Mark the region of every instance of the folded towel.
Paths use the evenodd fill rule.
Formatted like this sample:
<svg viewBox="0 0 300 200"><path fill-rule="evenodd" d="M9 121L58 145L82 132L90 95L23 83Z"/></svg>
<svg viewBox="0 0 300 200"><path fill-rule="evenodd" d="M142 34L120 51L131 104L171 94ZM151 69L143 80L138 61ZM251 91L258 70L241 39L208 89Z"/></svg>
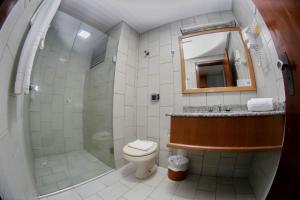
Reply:
<svg viewBox="0 0 300 200"><path fill-rule="evenodd" d="M264 111L270 111L274 110L274 105L273 98L252 98L247 102L247 106L249 111L257 111L255 112Z"/></svg>
<svg viewBox="0 0 300 200"><path fill-rule="evenodd" d="M138 140L135 141L128 144L129 147L137 149L144 151L147 151L153 147L154 143L155 142L149 141L143 141L138 139Z"/></svg>

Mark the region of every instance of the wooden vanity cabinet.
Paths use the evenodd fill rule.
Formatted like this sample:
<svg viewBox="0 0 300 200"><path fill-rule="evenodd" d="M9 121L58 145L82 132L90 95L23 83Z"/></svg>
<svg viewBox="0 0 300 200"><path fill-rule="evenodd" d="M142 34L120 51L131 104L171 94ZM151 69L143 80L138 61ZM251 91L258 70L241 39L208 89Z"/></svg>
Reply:
<svg viewBox="0 0 300 200"><path fill-rule="evenodd" d="M175 148L195 150L222 151L239 151L243 152L273 150L282 148L284 132L284 115L275 115L271 116L239 117L181 117L171 116L171 127L170 142L167 146L171 148Z"/></svg>

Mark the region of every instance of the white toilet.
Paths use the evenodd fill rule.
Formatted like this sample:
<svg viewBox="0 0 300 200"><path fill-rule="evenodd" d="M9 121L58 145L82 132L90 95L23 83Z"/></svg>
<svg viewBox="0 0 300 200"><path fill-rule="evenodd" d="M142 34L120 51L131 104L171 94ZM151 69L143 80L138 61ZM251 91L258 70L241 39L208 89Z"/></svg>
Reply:
<svg viewBox="0 0 300 200"><path fill-rule="evenodd" d="M131 162L135 164L137 168L136 171L136 177L139 179L143 179L149 176L155 172L157 168L157 166L155 160L157 153L157 143L153 142L153 144L151 148L146 151L130 147L128 144L123 148L123 156L126 160Z"/></svg>

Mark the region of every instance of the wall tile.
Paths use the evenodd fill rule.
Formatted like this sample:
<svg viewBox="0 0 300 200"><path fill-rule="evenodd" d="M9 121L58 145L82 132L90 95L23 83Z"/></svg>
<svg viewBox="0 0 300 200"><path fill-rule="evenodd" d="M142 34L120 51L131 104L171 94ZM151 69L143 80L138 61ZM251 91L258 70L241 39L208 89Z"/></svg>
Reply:
<svg viewBox="0 0 300 200"><path fill-rule="evenodd" d="M224 105L240 105L241 103L241 92L228 92L230 93L226 93L226 96L224 93Z"/></svg>
<svg viewBox="0 0 300 200"><path fill-rule="evenodd" d="M216 105L223 104L224 100L224 94L222 93L207 93L207 105Z"/></svg>
<svg viewBox="0 0 300 200"><path fill-rule="evenodd" d="M173 83L173 78L172 67L172 63L163 63L165 64L160 64L160 78L159 82L160 84Z"/></svg>
<svg viewBox="0 0 300 200"><path fill-rule="evenodd" d="M170 44L166 44L168 45L161 46L160 49L160 63L165 63L170 62L172 61L171 46Z"/></svg>
<svg viewBox="0 0 300 200"><path fill-rule="evenodd" d="M165 84L160 86L160 106L173 106L173 84Z"/></svg>
<svg viewBox="0 0 300 200"><path fill-rule="evenodd" d="M149 75L152 75L159 74L159 57L157 56L153 57L152 56L149 60L149 70L148 68L149 72L148 70Z"/></svg>
<svg viewBox="0 0 300 200"><path fill-rule="evenodd" d="M115 117L124 117L125 113L124 114L125 110L125 106L124 95L118 94L114 94L113 115Z"/></svg>
<svg viewBox="0 0 300 200"><path fill-rule="evenodd" d="M160 107L160 120L159 118L160 124L160 129L170 129L170 117L165 115L167 114L165 113L172 113L173 111L173 107Z"/></svg>
<svg viewBox="0 0 300 200"><path fill-rule="evenodd" d="M148 132L147 136L153 138L159 138L159 118L157 117L148 117L148 123L147 121L148 128Z"/></svg>
<svg viewBox="0 0 300 200"><path fill-rule="evenodd" d="M153 116L158 117L159 115L159 107L160 109L159 104L160 103L149 101L148 106L148 116ZM148 98L150 99L150 95Z"/></svg>
<svg viewBox="0 0 300 200"><path fill-rule="evenodd" d="M137 126L146 126L147 124L147 107L145 106L138 106L137 109Z"/></svg>
<svg viewBox="0 0 300 200"><path fill-rule="evenodd" d="M137 106L147 106L147 87L139 87L141 88L137 88Z"/></svg>
<svg viewBox="0 0 300 200"><path fill-rule="evenodd" d="M159 93L159 83L160 85L159 79L159 75L150 75L152 76L148 76L148 95L155 94L155 93Z"/></svg>
<svg viewBox="0 0 300 200"><path fill-rule="evenodd" d="M121 67L120 71L124 74L125 81L123 85L124 89L124 96L117 96L118 91L114 88L114 108L113 119L114 128L113 132L114 142L114 157L115 167L118 168L127 163L122 157L122 150L125 144L134 140L139 136L140 138L146 137L147 132L145 131L143 125L147 125L147 100L148 66L149 58L138 54L144 52L142 51L147 50L148 45L142 50L138 50L139 42L139 35L130 27L126 23L122 22L120 25L120 38L117 55L118 59L116 65L117 67ZM157 51L157 56L158 54L158 41L155 47L154 40L151 52ZM115 76L115 84L119 82L119 77ZM141 61L139 66L138 61L139 57ZM158 56L155 62L158 64ZM138 127L142 127L139 130Z"/></svg>

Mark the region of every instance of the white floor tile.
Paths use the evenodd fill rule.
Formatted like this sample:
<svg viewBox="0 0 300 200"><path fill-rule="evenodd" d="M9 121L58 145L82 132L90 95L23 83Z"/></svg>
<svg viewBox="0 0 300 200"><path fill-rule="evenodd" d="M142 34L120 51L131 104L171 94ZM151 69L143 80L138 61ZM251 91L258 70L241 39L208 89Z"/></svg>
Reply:
<svg viewBox="0 0 300 200"><path fill-rule="evenodd" d="M89 197L84 199L85 200L103 200L99 195L95 194Z"/></svg>
<svg viewBox="0 0 300 200"><path fill-rule="evenodd" d="M124 195L123 195L125 199L132 200L143 200L147 198L149 194L153 191L154 188L151 187L144 184L138 184L138 185Z"/></svg>
<svg viewBox="0 0 300 200"><path fill-rule="evenodd" d="M35 159L35 175L37 180L39 180L37 190L40 195L48 194L63 189L90 179L95 177L111 169L111 168L88 152L84 150L75 151L64 154L62 154L47 156Z"/></svg>
<svg viewBox="0 0 300 200"><path fill-rule="evenodd" d="M178 186L178 182L175 182L170 180L166 178L166 179L161 182L153 192L150 196L152 199L156 200L160 200L162 199L167 200L172 198L173 197L176 190Z"/></svg>
<svg viewBox="0 0 300 200"><path fill-rule="evenodd" d="M253 194L251 195L242 195L238 194L236 197L236 200L256 200L255 196Z"/></svg>
<svg viewBox="0 0 300 200"><path fill-rule="evenodd" d="M100 179L98 179L93 181L92 181L88 183L78 187L75 189L78 194L79 192L79 194L82 198L86 198L104 189L105 188L107 187L102 183Z"/></svg>
<svg viewBox="0 0 300 200"><path fill-rule="evenodd" d="M200 177L197 175L190 174L185 180L177 182L169 180L167 177L167 170L162 168L157 171L153 176L143 180L136 179L132 166L123 167L120 173L120 169L94 181L81 186L74 190L70 190L66 192L49 197L47 200L126 200L230 200L234 199L241 200L255 200L255 197L247 179L236 179L220 178L204 176Z"/></svg>
<svg viewBox="0 0 300 200"><path fill-rule="evenodd" d="M48 196L48 200L81 200L80 196L73 190L69 190L67 191L62 193L49 197Z"/></svg>
<svg viewBox="0 0 300 200"><path fill-rule="evenodd" d="M178 197L185 199L192 199L194 198L197 187L197 183L199 178L199 176L195 175L191 175L184 181L180 182L175 193L175 196Z"/></svg>
<svg viewBox="0 0 300 200"><path fill-rule="evenodd" d="M101 182L106 185L109 186L117 182L123 177L119 171L115 171L113 172L112 172L108 174L103 177L101 177Z"/></svg>
<svg viewBox="0 0 300 200"><path fill-rule="evenodd" d="M215 200L215 196L216 196L215 192L207 191L197 191L194 199L197 200Z"/></svg>
<svg viewBox="0 0 300 200"><path fill-rule="evenodd" d="M119 198L120 197L130 189L126 186L118 182L110 186L98 193L104 200L114 200Z"/></svg>
<svg viewBox="0 0 300 200"><path fill-rule="evenodd" d="M234 189L232 185L219 185L218 183L217 187L216 196L216 200L230 200L235 199L235 193Z"/></svg>
<svg viewBox="0 0 300 200"><path fill-rule="evenodd" d="M198 186L197 188L200 190L207 191L215 191L216 189L216 177L205 176L201 176L199 179Z"/></svg>
<svg viewBox="0 0 300 200"><path fill-rule="evenodd" d="M132 188L136 186L137 184L141 183L141 180L137 179L135 176L135 174L131 174L121 179L120 182L130 188Z"/></svg>
<svg viewBox="0 0 300 200"><path fill-rule="evenodd" d="M154 187L158 186L161 182L163 180L166 178L166 174L161 173L158 171L151 176L147 178L142 181L143 183L149 186Z"/></svg>

